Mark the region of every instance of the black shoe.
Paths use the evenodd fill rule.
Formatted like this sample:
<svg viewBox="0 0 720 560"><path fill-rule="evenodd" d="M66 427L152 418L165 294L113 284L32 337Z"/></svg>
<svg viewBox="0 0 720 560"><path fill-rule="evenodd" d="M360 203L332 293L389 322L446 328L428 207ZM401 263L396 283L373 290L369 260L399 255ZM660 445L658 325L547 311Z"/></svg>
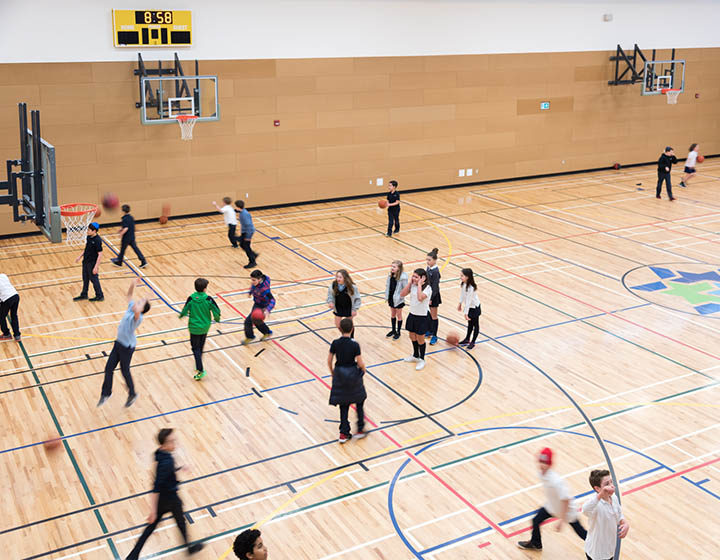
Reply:
<svg viewBox="0 0 720 560"><path fill-rule="evenodd" d="M139 267L140 268L142 269L147 267L148 265L148 263L146 262L144 262L140 264Z"/></svg>
<svg viewBox="0 0 720 560"><path fill-rule="evenodd" d="M401 334L402 333L398 330L393 337L394 340L396 340L400 338Z"/></svg>
<svg viewBox="0 0 720 560"><path fill-rule="evenodd" d="M86 300L88 299L87 295L82 295L82 294L78 296L73 298L73 301L77 301Z"/></svg>
<svg viewBox="0 0 720 560"><path fill-rule="evenodd" d="M661 196L660 195L656 195L657 200L658 199L661 199Z"/></svg>
<svg viewBox="0 0 720 560"><path fill-rule="evenodd" d="M527 541L521 541L517 542L517 546L522 549L531 550L542 550L542 545L538 545L533 543L529 540Z"/></svg>
<svg viewBox="0 0 720 560"><path fill-rule="evenodd" d="M399 233L400 229L399 231L399 227L398 229L395 229L393 233L397 233L395 234Z"/></svg>
<svg viewBox="0 0 720 560"><path fill-rule="evenodd" d="M384 235L386 235L386 237L392 237L392 233L388 233Z"/></svg>
<svg viewBox="0 0 720 560"><path fill-rule="evenodd" d="M109 399L110 395L101 395L101 396L96 406L99 407L101 406Z"/></svg>
<svg viewBox="0 0 720 560"><path fill-rule="evenodd" d="M101 302L105 300L104 295L97 296L97 294L95 297L91 298L89 298L89 301L97 302Z"/></svg>
<svg viewBox="0 0 720 560"><path fill-rule="evenodd" d="M188 553L190 554L194 554L202 550L204 547L203 543L194 543L196 544L189 545L188 548Z"/></svg>
<svg viewBox="0 0 720 560"><path fill-rule="evenodd" d="M674 197L670 197L669 199L670 201L674 201L677 199Z"/></svg>
<svg viewBox="0 0 720 560"><path fill-rule="evenodd" d="M467 345L469 342L469 338L466 338L464 339L457 344L461 346L463 345Z"/></svg>
<svg viewBox="0 0 720 560"><path fill-rule="evenodd" d="M138 396L136 392L135 394L129 395L126 401L125 406L127 408L131 406L132 406L137 399Z"/></svg>
<svg viewBox="0 0 720 560"><path fill-rule="evenodd" d="M682 180L679 184L680 187L684 188L688 187L686 185Z"/></svg>
<svg viewBox="0 0 720 560"><path fill-rule="evenodd" d="M475 347L475 343L474 342L470 342L467 346L467 350L471 350Z"/></svg>
<svg viewBox="0 0 720 560"><path fill-rule="evenodd" d="M244 269L248 269L255 268L257 265L255 261L252 261L243 267Z"/></svg>
<svg viewBox="0 0 720 560"><path fill-rule="evenodd" d="M122 265L122 262L118 261L117 259L113 258L112 260L111 258L111 263L116 266L119 267L123 266Z"/></svg>
<svg viewBox="0 0 720 560"><path fill-rule="evenodd" d="M392 330L386 334L386 337L389 338L394 336L396 332L394 329Z"/></svg>

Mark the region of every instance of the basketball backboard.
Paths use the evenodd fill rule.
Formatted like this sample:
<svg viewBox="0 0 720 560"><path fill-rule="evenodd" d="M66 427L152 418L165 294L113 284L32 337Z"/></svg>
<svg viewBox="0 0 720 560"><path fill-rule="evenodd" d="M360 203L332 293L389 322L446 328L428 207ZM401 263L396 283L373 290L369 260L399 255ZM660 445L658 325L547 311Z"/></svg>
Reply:
<svg viewBox="0 0 720 560"><path fill-rule="evenodd" d="M176 124L176 117L180 115L190 115L198 117L196 122L207 121L219 121L218 89L217 76L151 76L141 78L140 86L141 102L141 123L146 124Z"/></svg>
<svg viewBox="0 0 720 560"><path fill-rule="evenodd" d="M684 91L685 60L645 60L642 87L642 95L662 95L662 90L669 89Z"/></svg>

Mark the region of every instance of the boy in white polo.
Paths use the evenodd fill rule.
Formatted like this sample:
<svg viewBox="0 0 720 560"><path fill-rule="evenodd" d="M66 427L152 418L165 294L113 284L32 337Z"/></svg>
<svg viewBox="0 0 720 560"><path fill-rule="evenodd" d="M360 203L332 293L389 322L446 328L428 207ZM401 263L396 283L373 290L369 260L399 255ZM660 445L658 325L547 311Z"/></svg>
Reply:
<svg viewBox="0 0 720 560"><path fill-rule="evenodd" d="M588 560L613 560L616 550L617 538L624 538L629 530L629 524L624 518L621 507L616 495L612 479L608 470L593 470L589 477L590 485L596 493L587 499L583 505L582 510L589 520L589 528L585 543L585 552Z"/></svg>
<svg viewBox="0 0 720 560"><path fill-rule="evenodd" d="M2 333L0 340L9 340L13 339L18 342L21 340L21 335L17 313L20 299L17 291L10 282L6 274L0 274L0 326ZM12 337L5 318L10 315L10 325L12 329Z"/></svg>
<svg viewBox="0 0 720 560"><path fill-rule="evenodd" d="M516 544L519 548L531 550L542 550L540 526L547 519L554 517L559 520L555 530L560 531L565 520L570 525L578 536L582 539L586 538L587 532L577 519L577 512L572 503L572 497L565 482L556 472L551 469L553 453L550 448L544 448L538 456L539 471L546 498L546 504L539 509L532 522L533 525L531 539L527 541L521 541Z"/></svg>
<svg viewBox="0 0 720 560"><path fill-rule="evenodd" d="M228 227L228 236L233 248L238 248L238 240L240 237L236 236L236 229L238 221L236 211L231 204L233 200L229 197L224 197L223 200L224 206L220 208L214 200L213 204L217 210L223 214L224 222Z"/></svg>

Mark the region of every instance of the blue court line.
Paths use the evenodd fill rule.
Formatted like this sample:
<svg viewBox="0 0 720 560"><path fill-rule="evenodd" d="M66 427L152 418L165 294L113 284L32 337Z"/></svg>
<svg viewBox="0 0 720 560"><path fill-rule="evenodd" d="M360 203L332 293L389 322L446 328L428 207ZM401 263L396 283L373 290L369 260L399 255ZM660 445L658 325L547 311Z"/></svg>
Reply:
<svg viewBox="0 0 720 560"><path fill-rule="evenodd" d="M691 480L684 475L680 477L708 494L717 499L720 500L720 495L717 494L709 490L703 486L706 483L711 479L707 478L701 481L695 482Z"/></svg>
<svg viewBox="0 0 720 560"><path fill-rule="evenodd" d="M329 270L314 262L310 259L301 254L298 250L293 249L281 242L276 238L270 236L261 231L256 229L256 231L267 238L273 241L279 245L295 254L297 256L329 274L333 274L333 272Z"/></svg>
<svg viewBox="0 0 720 560"><path fill-rule="evenodd" d="M279 409L283 411L294 415L298 415L299 413L285 408L283 407L278 407Z"/></svg>

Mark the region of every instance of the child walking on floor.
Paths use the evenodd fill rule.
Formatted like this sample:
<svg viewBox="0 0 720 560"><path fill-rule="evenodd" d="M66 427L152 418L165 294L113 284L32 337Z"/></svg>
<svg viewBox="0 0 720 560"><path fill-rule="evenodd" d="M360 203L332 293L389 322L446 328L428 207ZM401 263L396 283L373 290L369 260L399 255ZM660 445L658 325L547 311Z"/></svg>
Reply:
<svg viewBox="0 0 720 560"><path fill-rule="evenodd" d="M103 251L102 241L98 233L100 225L96 222L92 222L88 227L86 241L86 245L83 253L76 258L75 263L82 259L82 273L83 287L80 295L73 298L73 301L87 300L89 283L92 282L95 293L95 297L89 299L89 301L104 301L104 296L98 275L99 271L99 265L102 259Z"/></svg>
<svg viewBox="0 0 720 560"><path fill-rule="evenodd" d="M254 325L262 334L261 341L266 339L273 333L265 323L276 302L270 290L270 278L262 273L261 271L256 269L251 274L251 285L248 296L253 298L253 306L251 311L246 317L244 323L245 338L242 342L243 345L247 345L255 338L253 328ZM257 309L261 317L254 316Z"/></svg>
<svg viewBox="0 0 720 560"><path fill-rule="evenodd" d="M235 209L231 205L233 200L229 197L225 197L222 199L225 206L219 207L214 200L213 204L217 210L223 214L224 222L228 227L228 238L230 241L233 248L238 248L238 236L236 236L237 216Z"/></svg>
<svg viewBox="0 0 720 560"><path fill-rule="evenodd" d="M343 318L354 318L361 305L361 296L357 285L354 283L347 270L341 268L336 274L335 279L329 287L326 301L329 308L333 310L336 328L340 329L340 323Z"/></svg>
<svg viewBox="0 0 720 560"><path fill-rule="evenodd" d="M615 489L612 479L608 470L593 470L589 477L589 482L595 493L584 502L582 510L589 520L589 527L585 542L585 551L587 560L611 560L615 554L618 536L621 539L625 538L629 530L629 524L624 518L621 506L615 494Z"/></svg>
<svg viewBox="0 0 720 560"><path fill-rule="evenodd" d="M438 340L437 335L439 323L438 314L438 306L442 303L439 286L441 277L437 263L438 255L438 248L433 248L427 255L427 285L431 287L432 293L429 305L430 322L429 329L426 335L430 337L430 345L435 345Z"/></svg>
<svg viewBox="0 0 720 560"><path fill-rule="evenodd" d="M402 315L402 309L405 305L404 298L401 294L408 282L407 274L403 272L403 263L398 260L394 260L391 265L390 273L386 279L385 298L391 310L391 321L392 329L385 337L391 337L395 340L399 339L401 334L403 318Z"/></svg>
<svg viewBox="0 0 720 560"><path fill-rule="evenodd" d="M239 218L241 226L240 246L244 250L250 262L242 268L249 269L256 267L256 259L259 254L253 251L251 247L251 240L255 230L252 217L247 209L245 209L245 203L241 200L236 200L235 205L239 211Z"/></svg>
<svg viewBox="0 0 720 560"><path fill-rule="evenodd" d="M468 351L473 349L479 332L479 318L481 314L481 308L479 299L477 293L477 288L472 269L468 268L461 269L460 301L458 305L458 311L462 311L467 322L467 330L466 337L458 344L467 346Z"/></svg>
<svg viewBox="0 0 720 560"><path fill-rule="evenodd" d="M121 221L121 225L118 234L121 235L121 247L117 257L110 260L116 266L122 266L124 255L126 250L129 246L133 249L140 261L139 268L144 268L148 265L145 257L137 246L135 238L135 222L134 218L130 213L130 205L124 204L121 208L124 214Z"/></svg>
<svg viewBox="0 0 720 560"><path fill-rule="evenodd" d="M406 328L409 332L409 336L413 346L413 355L404 359L405 362L416 362L416 371L422 370L425 366L425 335L429 327L429 315L428 310L432 291L431 287L426 285L427 275L425 269L417 268L413 273L409 283L401 292L401 297L410 296L410 302L409 315L406 322Z"/></svg>
<svg viewBox="0 0 720 560"><path fill-rule="evenodd" d="M531 550L542 550L542 543L540 529L541 524L549 518L554 517L558 519L557 531L561 530L563 522L567 522L581 539L585 540L587 532L577 519L577 512L572 503L572 497L564 480L552 469L553 451L549 448L544 448L538 456L538 461L540 476L545 493L546 501L545 505L539 509L532 522L532 532L531 539L526 541L520 541L516 544L519 548Z"/></svg>
<svg viewBox="0 0 720 560"><path fill-rule="evenodd" d="M9 340L13 339L17 342L21 342L21 334L19 326L18 313L17 314L20 298L17 291L10 282L7 275L0 273L0 326L2 333L0 340ZM10 318L10 325L12 329L12 337L7 325L6 319L9 314Z"/></svg>
<svg viewBox="0 0 720 560"><path fill-rule="evenodd" d="M206 278L197 278L194 283L195 292L188 297L179 317L189 316L188 327L190 335L190 342L195 361L195 380L201 380L207 375L203 365L202 358L205 343L212 319L219 323L221 312L215 301L205 292L209 283Z"/></svg>

